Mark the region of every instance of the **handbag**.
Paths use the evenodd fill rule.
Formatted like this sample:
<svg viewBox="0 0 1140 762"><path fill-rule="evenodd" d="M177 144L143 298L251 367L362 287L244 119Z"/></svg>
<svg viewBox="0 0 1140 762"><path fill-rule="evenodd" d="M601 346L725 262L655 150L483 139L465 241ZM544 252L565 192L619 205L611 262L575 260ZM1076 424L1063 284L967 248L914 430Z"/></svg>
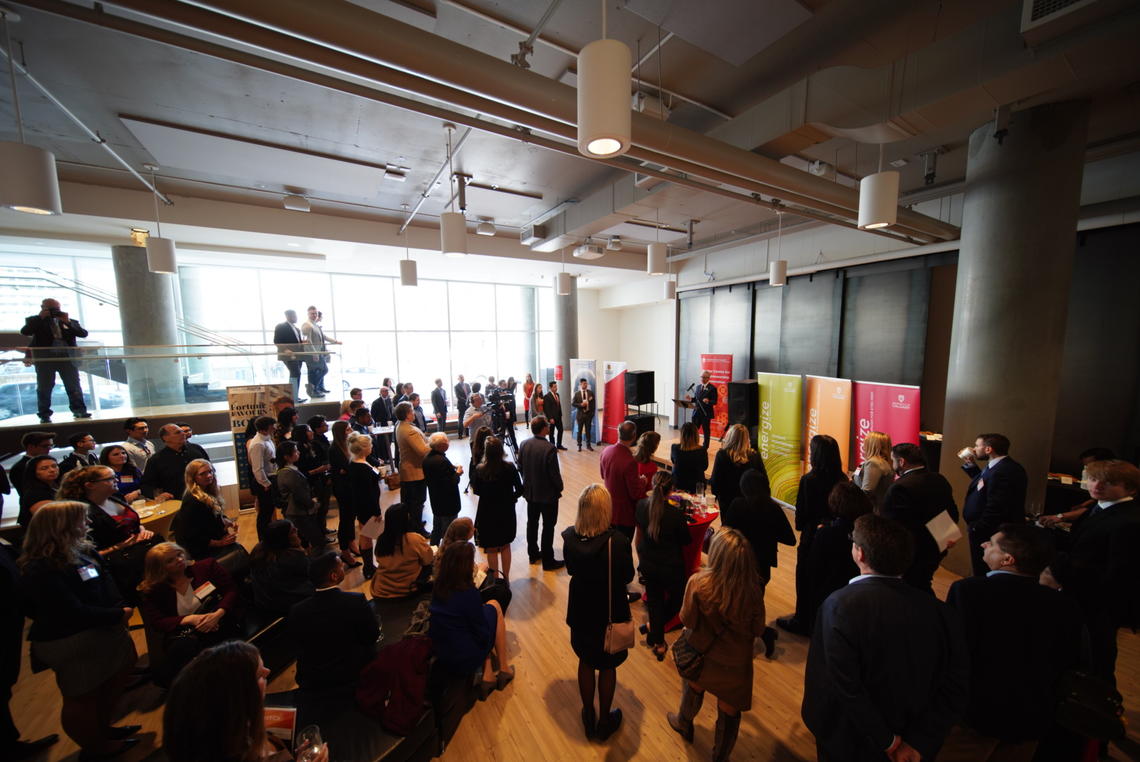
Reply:
<svg viewBox="0 0 1140 762"><path fill-rule="evenodd" d="M401 489L401 481L398 472L394 471L393 472L382 478L383 479L389 491L395 491Z"/></svg>
<svg viewBox="0 0 1140 762"><path fill-rule="evenodd" d="M1056 724L1087 738L1107 740L1119 738L1124 735L1122 696L1108 683L1098 678L1077 670L1069 670L1062 674L1057 683L1058 700L1055 713Z"/></svg>
<svg viewBox="0 0 1140 762"><path fill-rule="evenodd" d="M633 619L621 622L614 622L612 608L612 535L607 544L608 568L607 576L608 590L608 602L607 617L608 621L604 641L604 651L608 654L616 654L633 647L635 643L635 633Z"/></svg>
<svg viewBox="0 0 1140 762"><path fill-rule="evenodd" d="M672 645L673 658L679 674L683 679L695 682L699 678L703 668L704 656L724 631L724 626L717 631L709 645L703 652L694 647L690 642L691 632L690 628L685 628Z"/></svg>

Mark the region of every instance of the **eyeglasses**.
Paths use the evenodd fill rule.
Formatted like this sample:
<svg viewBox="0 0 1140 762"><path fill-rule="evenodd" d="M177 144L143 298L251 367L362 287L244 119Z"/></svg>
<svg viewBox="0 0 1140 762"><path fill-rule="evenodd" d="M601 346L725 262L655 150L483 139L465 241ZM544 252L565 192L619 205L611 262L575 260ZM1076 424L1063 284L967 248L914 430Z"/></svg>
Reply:
<svg viewBox="0 0 1140 762"><path fill-rule="evenodd" d="M97 479L93 479L88 483L106 482L110 481L114 481L116 477L114 475L110 477L106 477Z"/></svg>

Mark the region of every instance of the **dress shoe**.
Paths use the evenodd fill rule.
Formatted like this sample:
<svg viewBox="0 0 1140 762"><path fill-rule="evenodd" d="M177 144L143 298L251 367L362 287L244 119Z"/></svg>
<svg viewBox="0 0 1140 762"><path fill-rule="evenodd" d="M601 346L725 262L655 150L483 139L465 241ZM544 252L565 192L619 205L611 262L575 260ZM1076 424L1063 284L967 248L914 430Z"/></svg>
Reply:
<svg viewBox="0 0 1140 762"><path fill-rule="evenodd" d="M20 760L29 759L58 742L59 738L58 734L52 734L33 741L16 741L13 746L9 747L6 758L13 760Z"/></svg>
<svg viewBox="0 0 1140 762"><path fill-rule="evenodd" d="M587 444L587 450L593 452L594 450L594 449L591 445Z"/></svg>
<svg viewBox="0 0 1140 762"><path fill-rule="evenodd" d="M555 560L547 562L543 562L542 567L544 571L556 571L565 567L565 561L559 560Z"/></svg>
<svg viewBox="0 0 1140 762"><path fill-rule="evenodd" d="M631 603L641 600L643 593L632 591L628 593L628 601Z"/></svg>
<svg viewBox="0 0 1140 762"><path fill-rule="evenodd" d="M565 451L569 448L565 448L567 447L560 445L556 445L557 449L563 451Z"/></svg>
<svg viewBox="0 0 1140 762"><path fill-rule="evenodd" d="M775 644L779 634L772 628L766 626L760 638L765 646L765 658L772 659L775 652Z"/></svg>
<svg viewBox="0 0 1140 762"><path fill-rule="evenodd" d="M73 414L73 418L77 420L88 419L92 419L92 414L88 412L80 413Z"/></svg>
<svg viewBox="0 0 1140 762"><path fill-rule="evenodd" d="M534 565L540 563L542 559L540 555L529 555L529 564Z"/></svg>
<svg viewBox="0 0 1140 762"><path fill-rule="evenodd" d="M51 424L52 420L50 416L40 416L38 421L42 424Z"/></svg>
<svg viewBox="0 0 1140 762"><path fill-rule="evenodd" d="M78 757L79 762L93 762L97 760L105 760L117 758L139 743L139 738L128 738L120 742L120 746L115 750L99 754L90 752L81 751Z"/></svg>
<svg viewBox="0 0 1140 762"><path fill-rule="evenodd" d="M605 741L619 728L622 722L623 716L621 709L612 709L608 716L602 719L597 723L596 732L596 738L600 741Z"/></svg>
<svg viewBox="0 0 1140 762"><path fill-rule="evenodd" d="M806 637L810 635L805 626L793 615L777 618L776 625L780 628L790 633Z"/></svg>
<svg viewBox="0 0 1140 762"><path fill-rule="evenodd" d="M141 729L141 725L125 725L109 728L106 734L109 739L116 740L121 740L129 738L137 734Z"/></svg>
<svg viewBox="0 0 1140 762"><path fill-rule="evenodd" d="M577 451L580 452L582 451L582 445L579 443L577 446Z"/></svg>

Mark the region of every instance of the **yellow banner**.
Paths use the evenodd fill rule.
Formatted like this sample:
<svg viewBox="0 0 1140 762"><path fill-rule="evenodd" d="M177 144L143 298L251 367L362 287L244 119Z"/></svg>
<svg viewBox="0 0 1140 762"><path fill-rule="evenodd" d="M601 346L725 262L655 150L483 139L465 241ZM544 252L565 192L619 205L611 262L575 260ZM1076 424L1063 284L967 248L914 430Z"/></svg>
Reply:
<svg viewBox="0 0 1140 762"><path fill-rule="evenodd" d="M757 373L759 392L760 424L758 439L759 450L769 477L773 498L794 505L796 498L801 471L800 457L802 433L802 378L798 375L767 373Z"/></svg>

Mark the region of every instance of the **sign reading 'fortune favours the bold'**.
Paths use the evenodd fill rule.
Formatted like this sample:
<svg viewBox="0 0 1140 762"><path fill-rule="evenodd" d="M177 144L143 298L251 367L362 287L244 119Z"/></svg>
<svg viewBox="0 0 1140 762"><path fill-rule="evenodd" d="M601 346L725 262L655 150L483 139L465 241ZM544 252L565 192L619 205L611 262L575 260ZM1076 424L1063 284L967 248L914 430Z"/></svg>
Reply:
<svg viewBox="0 0 1140 762"><path fill-rule="evenodd" d="M817 434L828 434L837 440L845 471L849 460L851 425L851 410L852 382L846 379L812 376L808 375L805 388L807 415L802 457L805 464L809 463L810 440Z"/></svg>
<svg viewBox="0 0 1140 762"><path fill-rule="evenodd" d="M878 431L889 434L892 444L908 442L918 444L920 424L920 387L861 382L855 381L853 387L855 422L855 465L862 464L862 445L869 431Z"/></svg>
<svg viewBox="0 0 1140 762"><path fill-rule="evenodd" d="M276 417L273 406L273 401L281 397L291 397L292 392L290 384L259 384L243 386L230 386L226 388L229 414L239 486L243 489L249 489L250 475L246 445L246 431L251 421L260 416Z"/></svg>
<svg viewBox="0 0 1140 762"><path fill-rule="evenodd" d="M733 358L731 354L700 354L702 373L706 371L710 372L710 382L717 390L718 400L714 407L710 428L711 436L718 438L722 438L727 428L728 410L728 385L732 378Z"/></svg>
<svg viewBox="0 0 1140 762"><path fill-rule="evenodd" d="M758 440L759 450L769 477L773 497L788 504L795 504L801 472L802 414L803 383L799 375L767 373L757 373L760 415Z"/></svg>

